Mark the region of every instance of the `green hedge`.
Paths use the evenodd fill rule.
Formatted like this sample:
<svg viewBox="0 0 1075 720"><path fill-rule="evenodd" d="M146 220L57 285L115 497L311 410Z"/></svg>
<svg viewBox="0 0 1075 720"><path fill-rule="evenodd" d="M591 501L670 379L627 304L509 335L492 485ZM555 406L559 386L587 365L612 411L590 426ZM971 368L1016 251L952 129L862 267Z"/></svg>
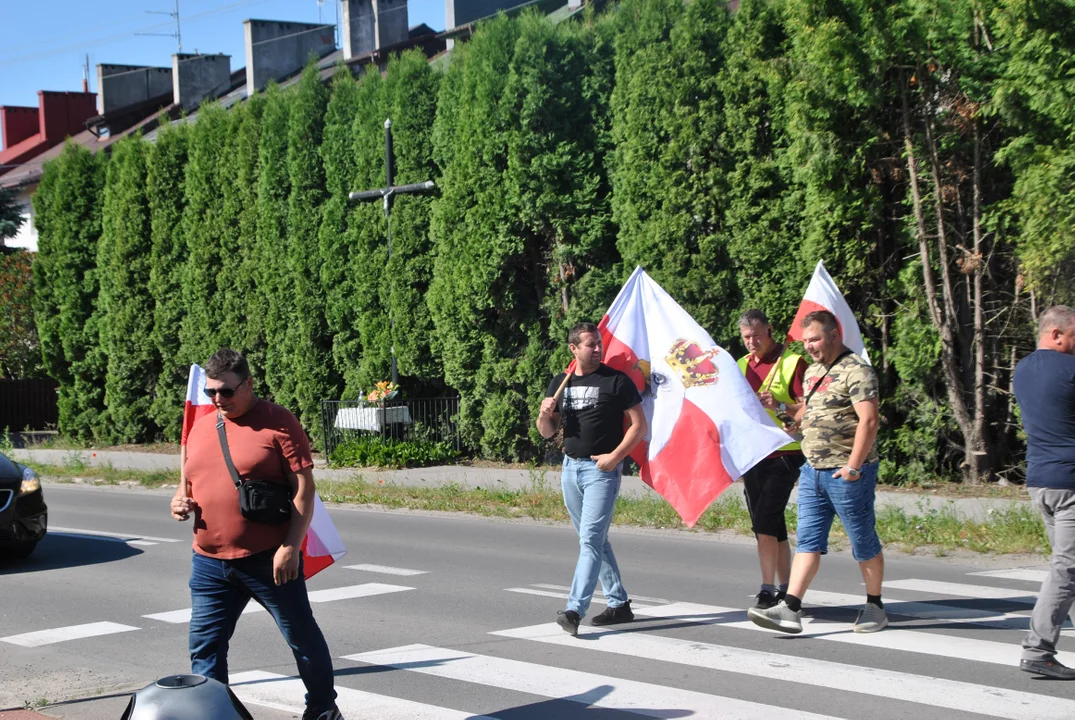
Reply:
<svg viewBox="0 0 1075 720"><path fill-rule="evenodd" d="M389 374L390 347L396 348L404 391L412 396L459 393L461 430L467 451L494 459L532 459L547 451L532 424L547 378L566 363L565 330L581 319L599 319L627 275L640 263L729 350L740 351L735 318L747 307L762 306L784 332L817 261L823 259L858 315L882 382L884 479L903 483L937 475L970 479L1019 474L1021 451L1008 387L1012 360L1032 347L1032 310L1073 298L1075 192L1075 85L1067 58L1075 49L1075 6L1062 0L828 0L744 0L734 14L720 0L625 0L557 24L533 12L486 21L442 63L412 51L356 78L344 67L326 84L311 66L299 81L227 110L210 102L193 121L162 132L152 146L137 138L118 144L111 160L72 146L48 165L35 199L41 242L34 269L35 312L44 366L60 383L61 430L84 440L176 437L186 366L228 343L251 356L259 391L292 408L316 437L319 399L357 397ZM397 182L436 181L437 195L396 198L390 261L380 204L347 202L348 191L378 187L384 182L383 122L393 119Z"/></svg>

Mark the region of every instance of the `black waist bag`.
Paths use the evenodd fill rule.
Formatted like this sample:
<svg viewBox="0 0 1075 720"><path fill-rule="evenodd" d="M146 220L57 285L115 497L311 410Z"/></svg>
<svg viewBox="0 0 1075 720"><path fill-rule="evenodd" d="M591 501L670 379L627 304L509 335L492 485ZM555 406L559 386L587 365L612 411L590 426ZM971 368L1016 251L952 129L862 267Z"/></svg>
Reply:
<svg viewBox="0 0 1075 720"><path fill-rule="evenodd" d="M263 524L278 525L285 523L290 519L292 508L292 489L288 486L268 481L248 479L244 482L240 478L232 460L226 435L223 417L218 412L217 429L224 458L230 474L237 489L241 514L245 519Z"/></svg>

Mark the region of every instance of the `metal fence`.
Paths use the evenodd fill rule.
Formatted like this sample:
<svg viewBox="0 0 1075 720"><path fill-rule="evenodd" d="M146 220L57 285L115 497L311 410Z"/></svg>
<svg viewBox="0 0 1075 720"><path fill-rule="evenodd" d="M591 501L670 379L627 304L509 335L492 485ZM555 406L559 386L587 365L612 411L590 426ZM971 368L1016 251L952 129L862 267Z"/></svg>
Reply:
<svg viewBox="0 0 1075 720"><path fill-rule="evenodd" d="M0 433L6 428L12 432L18 432L24 430L43 430L55 427L58 422L57 393L57 383L50 379L22 379L20 380L0 380Z"/></svg>
<svg viewBox="0 0 1075 720"><path fill-rule="evenodd" d="M445 442L457 451L462 449L458 427L459 397L440 397L439 398L397 399L372 404L358 400L323 400L321 406L325 457L330 456L337 446L348 439L373 436L389 440Z"/></svg>

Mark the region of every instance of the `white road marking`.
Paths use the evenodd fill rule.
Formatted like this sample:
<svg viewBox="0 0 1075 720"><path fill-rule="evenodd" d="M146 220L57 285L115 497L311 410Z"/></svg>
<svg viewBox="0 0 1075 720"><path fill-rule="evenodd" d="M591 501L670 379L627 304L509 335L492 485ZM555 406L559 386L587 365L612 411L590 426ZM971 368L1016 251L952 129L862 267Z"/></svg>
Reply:
<svg viewBox="0 0 1075 720"><path fill-rule="evenodd" d="M1025 581L1039 584L1043 582L1048 574L1048 569L1022 568L1015 569L973 572L968 574L974 576L980 576Z"/></svg>
<svg viewBox="0 0 1075 720"><path fill-rule="evenodd" d="M533 641L576 649L599 651L769 679L911 702L1011 720L1069 720L1075 716L1075 701L969 683L802 657L699 642L638 632L626 632L622 629L600 629L580 626L580 639L569 636L554 623L496 631L492 635Z"/></svg>
<svg viewBox="0 0 1075 720"><path fill-rule="evenodd" d="M62 642L138 630L141 628L110 622L96 622L91 623L51 629L0 638L0 642L4 642L24 647L37 647Z"/></svg>
<svg viewBox="0 0 1075 720"><path fill-rule="evenodd" d="M1018 614L909 601L897 599L886 596L884 600L886 610L891 614L939 621L952 624L978 624L1000 629L1028 630L1030 616ZM807 592L804 604L807 608L811 606L861 608L865 600L864 596L811 590Z"/></svg>
<svg viewBox="0 0 1075 720"><path fill-rule="evenodd" d="M1034 605L1036 598L1036 591L1020 590L987 586L918 579L905 579L907 580L888 581L884 582L884 589L908 590L924 593L990 600L1006 600L1011 602Z"/></svg>
<svg viewBox="0 0 1075 720"><path fill-rule="evenodd" d="M516 593L561 599L566 600L569 593L550 590L545 590L523 587L515 587L513 588L506 588L505 591ZM592 603L599 604L607 604L607 600L603 597L595 594L592 599ZM633 610L638 610L650 607L649 605L643 605L635 604L632 596L632 601L631 606Z"/></svg>
<svg viewBox="0 0 1075 720"><path fill-rule="evenodd" d="M869 634L854 634L851 623L826 622L810 618L803 618L803 633L794 637L843 643L882 650L895 650L976 662L984 662L1018 668L1021 652L1020 644L980 640L959 636L900 629L891 625L881 632ZM650 608L637 614L734 629L758 631L776 635L780 634L760 627L749 620L742 609L689 603L677 603L672 605ZM1064 664L1075 667L1075 652L1058 652L1057 659Z"/></svg>
<svg viewBox="0 0 1075 720"><path fill-rule="evenodd" d="M401 576L414 576L428 573L428 571L418 570L371 564L357 564L343 566L344 569L349 569L367 572Z"/></svg>
<svg viewBox="0 0 1075 720"><path fill-rule="evenodd" d="M406 591L415 590L416 588L405 586L377 583L367 583L356 585L308 592L310 603L321 603L354 598L367 597Z"/></svg>
<svg viewBox="0 0 1075 720"><path fill-rule="evenodd" d="M675 601L667 599L640 595L630 594L629 598L634 606L634 601L639 601L657 604L669 604ZM569 586L550 584L542 584L532 584L531 587L543 589L556 590L560 591L566 595L570 590ZM598 587L595 591L595 597L604 597L602 590Z"/></svg>
<svg viewBox="0 0 1075 720"><path fill-rule="evenodd" d="M398 698L370 693L336 685L337 705L343 716L351 718L375 718L379 720L494 720L487 717ZM302 715L304 711L306 689L300 679L261 671L252 671L230 674L229 687L244 704L253 704Z"/></svg>
<svg viewBox="0 0 1075 720"><path fill-rule="evenodd" d="M124 542L128 542L136 540L141 541L150 541L156 543L177 543L185 541L180 539L149 536L142 535L134 533L122 533L91 530L49 526L49 534L60 534L79 535L100 538L108 538Z"/></svg>
<svg viewBox="0 0 1075 720"><path fill-rule="evenodd" d="M363 584L308 592L309 602L314 603L322 603L364 597L368 597L412 590L416 588L404 586L376 583ZM153 620L174 624L190 623L192 608L184 609L144 615L142 617ZM248 614L265 612L264 607L252 600L246 607L242 614Z"/></svg>
<svg viewBox="0 0 1075 720"><path fill-rule="evenodd" d="M382 666L394 667L412 672L580 703L587 707L616 709L648 717L663 718L684 716L685 711L698 718L720 718L724 720L769 720L774 717L796 720L835 720L827 716L743 700L550 666L417 644L346 656L345 659Z"/></svg>

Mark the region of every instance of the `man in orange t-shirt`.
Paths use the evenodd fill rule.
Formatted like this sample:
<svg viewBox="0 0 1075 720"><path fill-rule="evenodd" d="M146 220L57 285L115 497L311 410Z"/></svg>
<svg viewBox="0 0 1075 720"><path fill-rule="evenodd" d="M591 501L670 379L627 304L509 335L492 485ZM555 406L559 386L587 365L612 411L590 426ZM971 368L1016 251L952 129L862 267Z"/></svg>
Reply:
<svg viewBox="0 0 1075 720"><path fill-rule="evenodd" d="M201 417L189 432L181 484L171 502L172 517L183 522L193 514L193 557L190 584L193 610L188 634L193 673L228 683L227 651L237 620L252 597L272 615L295 657L307 694L303 720L343 720L336 706L331 655L310 607L302 566L301 546L312 519L315 493L310 444L296 417L284 408L254 395L248 362L240 353L227 348L217 351L206 364L206 392L219 412ZM290 486L293 497L290 520L275 526L245 519L240 511L238 493L224 458L217 427L218 417L222 420L232 460L241 481L254 479Z"/></svg>

